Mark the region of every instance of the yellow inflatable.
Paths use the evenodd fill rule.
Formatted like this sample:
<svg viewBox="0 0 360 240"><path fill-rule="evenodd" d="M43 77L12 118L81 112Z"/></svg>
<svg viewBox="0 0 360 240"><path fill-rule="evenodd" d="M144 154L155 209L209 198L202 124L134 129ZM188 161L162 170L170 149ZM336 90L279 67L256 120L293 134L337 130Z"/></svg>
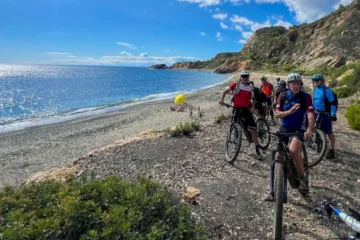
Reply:
<svg viewBox="0 0 360 240"><path fill-rule="evenodd" d="M186 100L186 96L184 94L180 94L176 96L174 100L175 104L179 105L183 104Z"/></svg>

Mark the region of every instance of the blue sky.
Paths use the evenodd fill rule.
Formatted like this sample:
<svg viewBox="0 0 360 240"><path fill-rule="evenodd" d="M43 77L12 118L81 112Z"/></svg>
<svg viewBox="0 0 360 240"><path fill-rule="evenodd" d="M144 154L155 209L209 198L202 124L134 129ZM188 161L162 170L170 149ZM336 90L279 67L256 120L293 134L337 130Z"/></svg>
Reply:
<svg viewBox="0 0 360 240"><path fill-rule="evenodd" d="M178 61L208 60L220 52L230 52L239 51L245 43L257 29L265 26L280 25L287 27L304 22L311 22L337 9L339 4L348 5L353 0L153 0L37 0L0 0L0 63L13 63L26 64L31 63L50 64L115 65L148 66L155 63L165 63L169 65Z"/></svg>

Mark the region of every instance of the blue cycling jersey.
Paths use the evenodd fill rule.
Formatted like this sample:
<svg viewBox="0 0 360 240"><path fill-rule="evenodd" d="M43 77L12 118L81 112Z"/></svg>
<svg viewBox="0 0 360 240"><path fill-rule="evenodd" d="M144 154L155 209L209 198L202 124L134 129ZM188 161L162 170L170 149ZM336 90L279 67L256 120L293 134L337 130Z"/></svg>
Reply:
<svg viewBox="0 0 360 240"><path fill-rule="evenodd" d="M334 101L335 99L334 95L330 89L324 86L326 85L322 84L315 89L314 94L314 107L317 111L322 112L326 111L325 110L325 97L327 97L327 100L330 102ZM336 106L332 105L331 106L331 115L335 115L336 113Z"/></svg>

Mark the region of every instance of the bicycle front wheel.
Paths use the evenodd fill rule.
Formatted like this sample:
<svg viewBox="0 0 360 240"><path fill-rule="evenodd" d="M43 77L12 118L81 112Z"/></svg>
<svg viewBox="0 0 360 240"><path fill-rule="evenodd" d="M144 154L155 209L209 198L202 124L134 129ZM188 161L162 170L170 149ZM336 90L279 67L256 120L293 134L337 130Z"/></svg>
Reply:
<svg viewBox="0 0 360 240"><path fill-rule="evenodd" d="M275 162L275 199L274 212L274 216L273 233L274 239L278 240L282 239L282 230L283 214L284 182L284 167L283 162Z"/></svg>
<svg viewBox="0 0 360 240"><path fill-rule="evenodd" d="M240 151L242 140L242 130L241 126L237 123L233 123L230 127L230 130L227 136L226 141L225 150L225 154L227 162L232 163L230 164L234 163Z"/></svg>
<svg viewBox="0 0 360 240"><path fill-rule="evenodd" d="M270 136L269 132L263 131L260 130L262 129L266 129L264 130L270 131L270 128L267 122L264 118L260 117L256 119L256 125L258 129L257 133L259 145L259 147L261 150L265 150L269 147L271 139L271 134Z"/></svg>
<svg viewBox="0 0 360 240"><path fill-rule="evenodd" d="M309 152L308 165L309 169L317 165L321 162L325 155L327 148L327 142L326 135L323 131L319 129L315 129L315 131L312 137L305 142L307 152Z"/></svg>
<svg viewBox="0 0 360 240"><path fill-rule="evenodd" d="M303 160L304 168L304 174L308 184L309 184L309 165L307 152L306 148L303 143L301 150L301 155Z"/></svg>

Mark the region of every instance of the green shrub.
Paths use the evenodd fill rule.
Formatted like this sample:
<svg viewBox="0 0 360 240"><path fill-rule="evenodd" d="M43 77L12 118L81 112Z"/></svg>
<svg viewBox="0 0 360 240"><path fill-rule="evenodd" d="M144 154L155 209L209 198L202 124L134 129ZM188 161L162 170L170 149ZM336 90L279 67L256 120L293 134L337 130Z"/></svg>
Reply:
<svg viewBox="0 0 360 240"><path fill-rule="evenodd" d="M345 98L350 96L354 94L355 92L356 94L356 89L353 88L355 87L345 86L347 87L342 87L334 89L334 91L337 95L338 98Z"/></svg>
<svg viewBox="0 0 360 240"><path fill-rule="evenodd" d="M357 105L352 105L348 106L346 111L345 116L349 124L350 128L354 129L355 130L360 130L360 104L355 104Z"/></svg>
<svg viewBox="0 0 360 240"><path fill-rule="evenodd" d="M192 216L189 205L177 203L167 189L144 178L139 178L137 182L132 183L124 182L116 177L111 177L104 180L84 179L77 181L71 180L67 184L57 183L42 183L23 187L17 190L8 188L0 192L0 239L208 239L203 226Z"/></svg>
<svg viewBox="0 0 360 240"><path fill-rule="evenodd" d="M220 124L223 120L228 119L229 119L231 115L227 115L223 113L219 115L215 118L215 123L216 123Z"/></svg>
<svg viewBox="0 0 360 240"><path fill-rule="evenodd" d="M201 130L200 129L200 123L196 122L190 122L192 123L187 122L185 124L181 123L177 126L174 128L168 128L166 131L173 137L182 136L180 135L186 136L195 131Z"/></svg>

